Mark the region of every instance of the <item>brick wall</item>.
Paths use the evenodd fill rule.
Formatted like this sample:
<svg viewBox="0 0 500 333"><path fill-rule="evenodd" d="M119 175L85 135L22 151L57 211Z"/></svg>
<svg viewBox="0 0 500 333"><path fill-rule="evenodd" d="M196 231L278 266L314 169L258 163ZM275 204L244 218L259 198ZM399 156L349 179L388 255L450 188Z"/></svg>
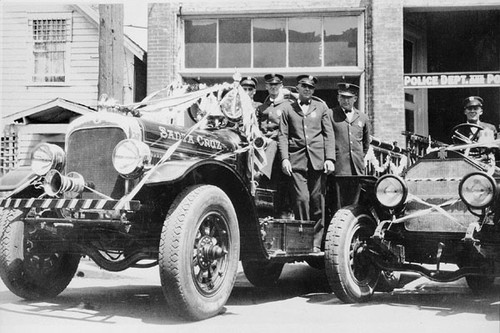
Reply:
<svg viewBox="0 0 500 333"><path fill-rule="evenodd" d="M169 84L174 78L176 71L177 54L176 50L177 40L176 22L177 5L173 2L169 3L156 3L148 5L148 57L147 86L148 94L163 88Z"/></svg>
<svg viewBox="0 0 500 333"><path fill-rule="evenodd" d="M370 99L373 115L373 130L375 136L385 141L398 141L399 146L404 147L405 141L401 133L405 128L403 73L403 8L400 0L386 0L382 1L374 0L372 2L370 23L371 31L370 37L372 37L370 54L371 72L367 81L369 86L367 90L371 93Z"/></svg>

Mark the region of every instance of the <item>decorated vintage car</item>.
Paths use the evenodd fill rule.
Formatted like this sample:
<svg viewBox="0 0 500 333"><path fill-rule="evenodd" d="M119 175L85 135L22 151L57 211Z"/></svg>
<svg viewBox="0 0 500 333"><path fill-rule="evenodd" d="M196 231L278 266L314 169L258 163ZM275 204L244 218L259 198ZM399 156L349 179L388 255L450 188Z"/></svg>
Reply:
<svg viewBox="0 0 500 333"><path fill-rule="evenodd" d="M419 159L399 176L394 174L381 176L375 184L374 193L377 202L373 206L355 205L343 208L337 211L330 224L326 240L326 266L328 279L337 297L347 303L368 301L372 296L381 271L394 272L410 271L418 273L434 281L449 282L464 277L474 293L488 290L500 274L500 207L498 197L500 170L496 164L500 140L485 140L480 138L494 138L490 135L480 135L484 128L471 124L461 124L452 130L454 144L434 149ZM474 133L469 136L462 133Z"/></svg>

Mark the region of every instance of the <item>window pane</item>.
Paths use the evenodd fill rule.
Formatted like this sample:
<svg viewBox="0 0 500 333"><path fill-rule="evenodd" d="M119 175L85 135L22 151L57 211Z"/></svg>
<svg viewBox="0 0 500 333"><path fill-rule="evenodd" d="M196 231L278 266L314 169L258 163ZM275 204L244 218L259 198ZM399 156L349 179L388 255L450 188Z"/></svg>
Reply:
<svg viewBox="0 0 500 333"><path fill-rule="evenodd" d="M358 18L355 16L346 16L344 17L328 17L324 18L324 24L325 60L325 66L353 66L357 65L357 37L358 31L357 26Z"/></svg>
<svg viewBox="0 0 500 333"><path fill-rule="evenodd" d="M230 19L228 20L219 20L219 27L220 31L219 36L219 67L223 68L232 67L251 67L251 19Z"/></svg>
<svg viewBox="0 0 500 333"><path fill-rule="evenodd" d="M185 68L216 68L216 37L217 25L216 20L199 20L193 21L185 20Z"/></svg>
<svg viewBox="0 0 500 333"><path fill-rule="evenodd" d="M289 67L310 67L321 66L321 22L319 18L314 18L298 19L294 18L289 20Z"/></svg>
<svg viewBox="0 0 500 333"><path fill-rule="evenodd" d="M286 67L286 19L255 19L253 28L254 48L254 67L258 68L273 67Z"/></svg>

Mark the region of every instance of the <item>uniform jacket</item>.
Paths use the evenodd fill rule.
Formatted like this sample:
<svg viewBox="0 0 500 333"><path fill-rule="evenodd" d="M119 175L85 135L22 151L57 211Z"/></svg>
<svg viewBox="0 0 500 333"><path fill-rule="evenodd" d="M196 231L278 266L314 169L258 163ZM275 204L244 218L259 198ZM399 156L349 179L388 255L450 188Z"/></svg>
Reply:
<svg viewBox="0 0 500 333"><path fill-rule="evenodd" d="M335 135L335 149L337 159L335 165L335 175L359 175L364 173L364 158L370 146L370 139L369 120L367 115L354 108L353 109L354 114L351 122L349 122L342 108L339 106L332 109L333 127Z"/></svg>
<svg viewBox="0 0 500 333"><path fill-rule="evenodd" d="M293 170L307 170L308 161L310 161L314 170L322 170L324 167L324 161L328 159L335 161L335 138L332 126L332 122L327 105L318 101L312 100L306 113L304 114L297 101L285 103L279 129L279 150L281 155L281 159L289 159Z"/></svg>
<svg viewBox="0 0 500 333"><path fill-rule="evenodd" d="M259 127L264 135L269 138L278 141L279 124L285 103L290 101L282 96L278 96L277 100L272 101L268 95L265 101L261 105L256 108L256 112L259 125Z"/></svg>

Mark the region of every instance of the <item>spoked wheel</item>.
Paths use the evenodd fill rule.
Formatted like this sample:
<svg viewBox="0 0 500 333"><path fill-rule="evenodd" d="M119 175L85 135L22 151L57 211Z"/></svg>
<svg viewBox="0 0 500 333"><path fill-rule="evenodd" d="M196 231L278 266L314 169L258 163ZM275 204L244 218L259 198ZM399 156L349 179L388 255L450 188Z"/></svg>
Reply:
<svg viewBox="0 0 500 333"><path fill-rule="evenodd" d="M347 303L366 302L371 298L380 275L380 269L373 264L368 256L367 252L368 240L372 236L376 226L375 221L371 215L359 206L354 206L348 209L340 209L334 216L328 229L325 245L325 261L327 277L330 285L336 296L342 301Z"/></svg>
<svg viewBox="0 0 500 333"><path fill-rule="evenodd" d="M235 281L239 257L239 232L235 210L230 200L222 190L214 186L208 185L202 185L186 188L174 201L164 223L160 241L159 258L160 274L163 291L170 309L175 315L191 320L201 320L220 313L232 290Z"/></svg>
<svg viewBox="0 0 500 333"><path fill-rule="evenodd" d="M55 297L65 289L71 281L76 271L80 261L80 255L76 253L71 253L69 244L58 240L45 231L37 229L23 222L24 213L18 210L5 209L0 212L0 276L9 290L18 296L30 300L38 300Z"/></svg>

